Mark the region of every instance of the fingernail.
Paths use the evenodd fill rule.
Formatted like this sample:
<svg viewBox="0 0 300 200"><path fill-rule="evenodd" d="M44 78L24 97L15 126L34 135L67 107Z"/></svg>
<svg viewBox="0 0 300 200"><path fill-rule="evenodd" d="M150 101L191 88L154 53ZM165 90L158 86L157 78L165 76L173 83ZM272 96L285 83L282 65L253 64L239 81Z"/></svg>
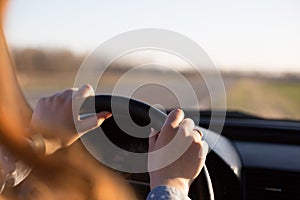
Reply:
<svg viewBox="0 0 300 200"><path fill-rule="evenodd" d="M112 113L108 113L103 117L106 119L110 118L112 115Z"/></svg>
<svg viewBox="0 0 300 200"><path fill-rule="evenodd" d="M112 115L112 113L104 111L104 112L97 113L96 115L98 119L101 118L107 119L111 117Z"/></svg>
<svg viewBox="0 0 300 200"><path fill-rule="evenodd" d="M180 112L184 111L180 108L176 108L175 110L179 112Z"/></svg>

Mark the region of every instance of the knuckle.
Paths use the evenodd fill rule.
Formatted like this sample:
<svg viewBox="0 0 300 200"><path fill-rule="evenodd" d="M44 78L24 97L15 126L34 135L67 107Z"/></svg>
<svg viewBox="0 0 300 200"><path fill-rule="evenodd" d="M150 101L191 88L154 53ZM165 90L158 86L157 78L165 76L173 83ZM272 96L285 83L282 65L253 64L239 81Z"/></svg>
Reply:
<svg viewBox="0 0 300 200"><path fill-rule="evenodd" d="M73 94L76 90L74 88L71 88L67 89L61 93L62 96L66 98L74 96L73 95Z"/></svg>
<svg viewBox="0 0 300 200"><path fill-rule="evenodd" d="M66 94L73 93L71 92L76 91L72 88L70 88L66 89L63 93Z"/></svg>
<svg viewBox="0 0 300 200"><path fill-rule="evenodd" d="M197 143L201 149L204 147L204 143L202 141L198 141Z"/></svg>
<svg viewBox="0 0 300 200"><path fill-rule="evenodd" d="M85 89L92 90L94 88L89 84L84 84L83 86Z"/></svg>
<svg viewBox="0 0 300 200"><path fill-rule="evenodd" d="M203 145L202 142L202 138L199 134L194 132L195 131L192 131L189 136L190 137L192 138L193 143L201 143L201 145Z"/></svg>
<svg viewBox="0 0 300 200"><path fill-rule="evenodd" d="M180 129L189 134L190 130L194 127L194 122L193 120L189 118L185 118L180 125Z"/></svg>
<svg viewBox="0 0 300 200"><path fill-rule="evenodd" d="M37 106L43 106L49 104L51 101L51 97L41 97L38 101L36 105Z"/></svg>
<svg viewBox="0 0 300 200"><path fill-rule="evenodd" d="M200 150L204 148L204 146L203 142L198 140L194 140L193 142L193 146Z"/></svg>
<svg viewBox="0 0 300 200"><path fill-rule="evenodd" d="M186 122L184 123L187 124L191 126L191 125L194 126L194 121L190 118L186 118L182 121Z"/></svg>
<svg viewBox="0 0 300 200"><path fill-rule="evenodd" d="M46 102L47 97L42 97L38 100L38 104L44 104L42 103Z"/></svg>
<svg viewBox="0 0 300 200"><path fill-rule="evenodd" d="M186 118L186 120L190 123L194 125L194 121L190 118Z"/></svg>
<svg viewBox="0 0 300 200"><path fill-rule="evenodd" d="M62 102L64 99L63 95L59 93L57 93L54 98L54 101L57 103Z"/></svg>

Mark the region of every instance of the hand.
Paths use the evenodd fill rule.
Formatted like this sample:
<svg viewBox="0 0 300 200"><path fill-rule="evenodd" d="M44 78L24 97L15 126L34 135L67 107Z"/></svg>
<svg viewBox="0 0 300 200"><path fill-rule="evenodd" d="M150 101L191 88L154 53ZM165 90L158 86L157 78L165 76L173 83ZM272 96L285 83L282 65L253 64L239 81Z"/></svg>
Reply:
<svg viewBox="0 0 300 200"><path fill-rule="evenodd" d="M149 173L150 175L150 184L151 190L157 186L162 185L171 186L181 191L187 195L189 190L189 187L194 179L198 176L205 162L205 160L208 150L208 145L203 141L201 141L202 135L198 131L194 130L194 122L190 119L184 119L184 114L182 110L176 109L169 114L163 127L159 133L155 135L154 131L151 133L152 137L149 138L149 152L155 151L162 148L166 145L174 138L176 134L180 138L180 142L191 145L182 154L177 160L167 166L163 168ZM148 165L156 165L156 163L162 163L167 157L173 155L161 155L157 156L148 156ZM177 145L172 147L175 152L179 147Z"/></svg>
<svg viewBox="0 0 300 200"><path fill-rule="evenodd" d="M101 112L87 118L83 119L79 119L79 110L82 103L86 97L94 95L94 91L91 85L85 85L78 89L69 89L64 91L60 93L57 93L49 97L45 97L40 99L35 108L32 116L31 123L31 127L35 133L41 133L45 141L46 153L47 155L53 153L60 148L68 146L75 142L78 138L89 131L98 127L102 124L103 121L111 116L111 113L107 112Z"/></svg>

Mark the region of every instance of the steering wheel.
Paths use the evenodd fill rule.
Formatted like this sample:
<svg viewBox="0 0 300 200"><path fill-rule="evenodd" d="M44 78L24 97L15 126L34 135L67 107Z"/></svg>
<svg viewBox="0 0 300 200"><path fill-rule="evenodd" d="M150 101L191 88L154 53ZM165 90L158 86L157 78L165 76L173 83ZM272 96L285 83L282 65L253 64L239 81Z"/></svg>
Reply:
<svg viewBox="0 0 300 200"><path fill-rule="evenodd" d="M134 137L142 137L143 141L147 140L150 132L150 127L160 131L167 117L166 113L165 113L158 109L143 102L133 99L125 97L108 95L98 95L94 97L88 97L83 104L80 111L80 115L104 111L108 111L113 113L113 122L113 126L121 124L123 132L133 134L132 131L138 132L139 135L130 135L128 140L138 140ZM208 196L210 200L214 199L213 189L209 174L205 165L203 169L206 182ZM97 134L88 134L93 137L84 138L85 142L93 142L94 140L93 135ZM111 124L105 128L112 128ZM123 140L116 136L117 140ZM139 129L138 131L135 129Z"/></svg>

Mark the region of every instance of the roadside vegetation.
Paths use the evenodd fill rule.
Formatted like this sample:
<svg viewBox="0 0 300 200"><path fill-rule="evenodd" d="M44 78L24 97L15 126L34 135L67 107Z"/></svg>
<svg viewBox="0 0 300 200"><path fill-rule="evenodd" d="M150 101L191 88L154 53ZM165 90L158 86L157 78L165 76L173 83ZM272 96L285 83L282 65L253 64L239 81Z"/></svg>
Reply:
<svg viewBox="0 0 300 200"><path fill-rule="evenodd" d="M229 110L241 110L257 116L260 116L270 118L291 119L295 119L300 120L300 80L292 80L287 77L283 78L274 78L270 79L264 78L240 78L227 92L227 105Z"/></svg>
<svg viewBox="0 0 300 200"><path fill-rule="evenodd" d="M293 75L267 76L259 74L242 74L234 72L226 72L223 76L226 88L227 100L227 109L230 110L246 112L258 116L269 118L300 120L300 80L299 75ZM38 99L43 96L47 96L52 93L66 88L73 87L76 73L84 59L85 55L77 55L68 50L60 49L18 49L13 51L13 57L18 73L18 77L26 97L33 107ZM114 69L107 74L100 84L108 88L113 87L114 83L121 77L125 70L131 67L132 63L119 63L109 69ZM126 84L130 85L134 84L133 82L137 78L143 79L151 75L156 79L162 78L167 79L176 85L176 81L165 72L161 72L153 71L152 74L146 73L139 75ZM205 90L201 89L206 84L199 78L193 78L193 83L196 87L200 97L209 96ZM209 108L209 103L204 108ZM206 102L201 99L201 103ZM163 98L162 94L159 98Z"/></svg>

